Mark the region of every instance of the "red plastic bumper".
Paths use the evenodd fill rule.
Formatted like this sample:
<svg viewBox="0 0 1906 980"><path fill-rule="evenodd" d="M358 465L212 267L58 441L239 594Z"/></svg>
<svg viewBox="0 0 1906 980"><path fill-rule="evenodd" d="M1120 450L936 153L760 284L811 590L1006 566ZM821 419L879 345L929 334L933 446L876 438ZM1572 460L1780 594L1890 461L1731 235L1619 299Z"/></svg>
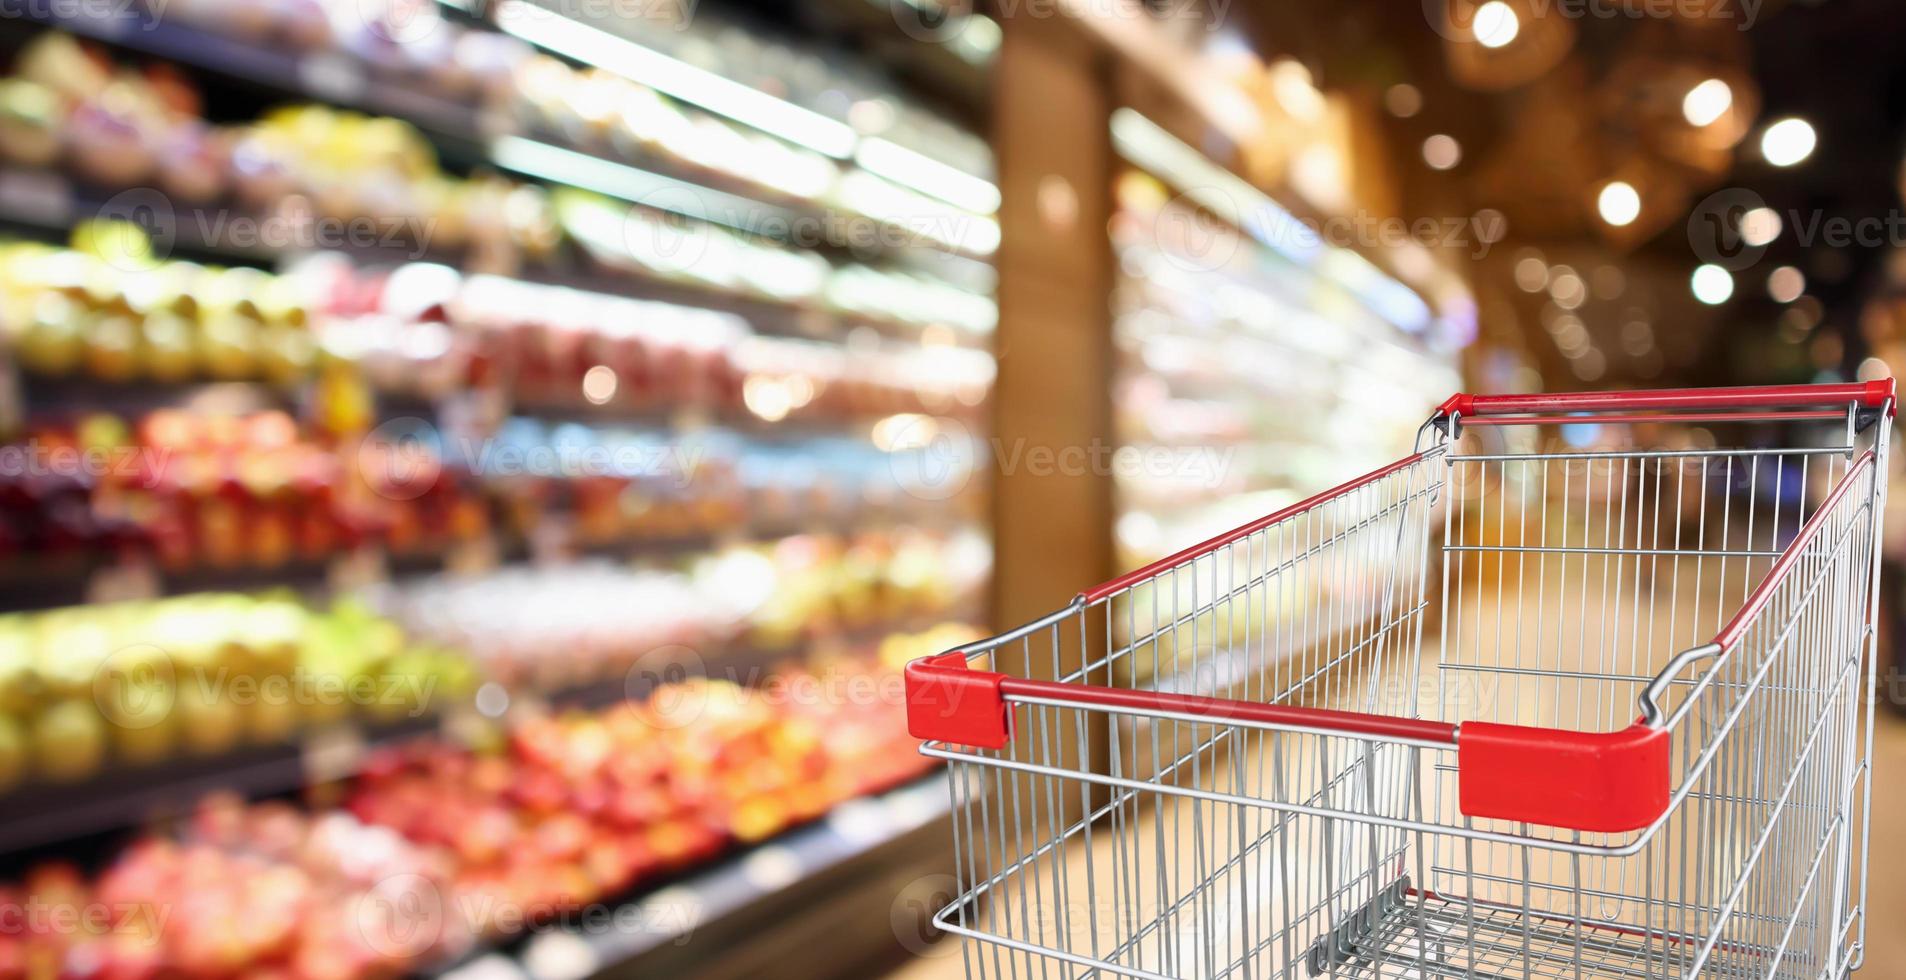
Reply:
<svg viewBox="0 0 1906 980"><path fill-rule="evenodd" d="M1666 811L1670 797L1669 732L1637 723L1619 732L1595 733L1470 721L1462 724L1457 742L1461 812L1468 816L1509 820L1595 832L1625 832L1647 827Z"/></svg>

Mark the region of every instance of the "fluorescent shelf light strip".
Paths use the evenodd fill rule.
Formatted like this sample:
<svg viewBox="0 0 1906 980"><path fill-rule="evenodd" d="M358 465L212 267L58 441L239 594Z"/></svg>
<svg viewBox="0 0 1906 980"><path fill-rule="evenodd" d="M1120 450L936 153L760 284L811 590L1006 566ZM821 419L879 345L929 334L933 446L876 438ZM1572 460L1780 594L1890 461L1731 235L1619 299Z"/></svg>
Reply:
<svg viewBox="0 0 1906 980"><path fill-rule="evenodd" d="M1295 264L1307 268L1317 261L1322 248L1312 245L1305 248L1274 233L1272 229L1296 227L1296 218L1271 198L1231 172L1210 162L1206 157L1136 111L1121 107L1112 115L1111 128L1115 147L1124 158L1175 185L1186 197L1220 217Z"/></svg>
<svg viewBox="0 0 1906 980"><path fill-rule="evenodd" d="M504 169L682 215L759 236L763 227L793 227L793 214L784 208L643 170L568 149L512 135L495 140L490 147L491 160Z"/></svg>
<svg viewBox="0 0 1906 980"><path fill-rule="evenodd" d="M1002 202L999 190L993 183L903 146L881 138L871 137L861 140L854 154L854 162L869 172L914 189L971 212L988 215L995 213Z"/></svg>
<svg viewBox="0 0 1906 980"><path fill-rule="evenodd" d="M1376 314L1406 332L1416 333L1428 326L1433 313L1413 289L1391 277L1355 251L1321 241L1292 214L1252 185L1211 161L1133 109L1116 109L1111 125L1115 147L1126 159L1174 184L1188 198L1226 220L1292 262L1346 288ZM1278 228L1302 230L1301 242L1287 241Z"/></svg>
<svg viewBox="0 0 1906 980"><path fill-rule="evenodd" d="M848 125L606 32L520 0L505 0L497 10L496 23L506 32L543 49L610 71L663 93L761 131L842 160L852 157L857 136Z"/></svg>
<svg viewBox="0 0 1906 980"><path fill-rule="evenodd" d="M862 140L845 124L630 41L522 0L504 0L497 10L496 22L504 31L545 50L610 71L676 99L833 158L853 160L864 169L914 191L981 214L992 214L999 208L1000 192L994 184L910 149L880 138ZM463 0L438 0L454 8ZM978 251L988 255L993 249L981 246Z"/></svg>

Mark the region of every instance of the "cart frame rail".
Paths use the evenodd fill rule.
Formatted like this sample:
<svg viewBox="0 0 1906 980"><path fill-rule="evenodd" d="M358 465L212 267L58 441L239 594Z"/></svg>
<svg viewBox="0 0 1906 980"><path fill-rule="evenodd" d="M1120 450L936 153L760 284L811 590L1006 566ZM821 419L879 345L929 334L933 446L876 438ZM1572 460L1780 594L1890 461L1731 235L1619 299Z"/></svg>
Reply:
<svg viewBox="0 0 1906 980"><path fill-rule="evenodd" d="M913 662L906 670L909 727L926 754L955 764L955 795L964 895L936 919L943 927L1020 953L1135 976L1246 973L1267 957L1314 974L1383 970L1385 955L1412 958L1416 976L1438 975L1428 951L1464 947L1482 957L1477 921L1503 915L1483 894L1491 888L1521 894L1521 973L1536 976L1536 921L1545 915L1573 931L1575 977L1595 949L1635 960L1647 975L1691 975L1724 958L1735 973L1774 975L1812 955L1838 970L1857 965L1863 947L1866 829L1860 826L1858 901L1851 894L1853 784L1869 780L1871 706L1862 750L1853 737L1861 655L1871 647L1885 450L1895 400L1891 379L1860 384L1549 395L1452 395L1425 424L1417 453L1083 592L1054 614L979 643ZM1635 687L1629 724L1598 728L1300 704L1355 687L1366 706L1378 707L1354 661L1417 658L1428 595L1429 512L1445 512L1444 631L1471 576L1536 578L1536 590L1578 584L1586 621L1591 562L1600 562L1604 597L1653 586L1661 562L1696 562L1695 587L1711 561L1745 593L1724 623L1647 674L1614 671L1625 621L1636 635L1627 656L1639 664L1641 619L1615 610L1614 648L1594 670L1569 671L1560 663L1460 662L1445 644L1443 669L1536 684L1543 715L1564 713L1568 685L1577 718L1617 717L1608 690ZM1098 835L1122 841L1142 823L1140 800L1159 824L1185 806L1192 824L1235 815L1231 852L1168 857L1160 835L1152 883L1133 885L1142 857L1115 856L1123 905L1152 890L1157 914L1092 928L1091 942L1034 927L979 928L982 901L1031 903L1024 878L1050 874L1055 899L1063 889L1057 860ZM1466 426L1820 424L1844 421L1843 446L1454 453ZM1247 865L1303 820L1311 850L1341 858L1311 885L1310 907L1224 945L1213 893L1235 884L1231 904L1256 905L1261 884ZM1302 574L1324 584L1329 610L1302 609L1302 631L1266 613ZM1333 651L1277 689L1249 677L1318 644ZM1521 855L1522 868L1456 868L1450 855L1483 844ZM1496 513L1453 527L1451 493L1500 494ZM1538 852L1574 865L1572 891L1537 882L1528 864ZM1009 839L1000 821L1028 822L1020 779L1048 794L1030 805L1034 847ZM1596 922L1582 910L1593 901L1642 907L1638 923ZM1197 682L1140 677L1147 654L1161 673L1188 648ZM1698 852L1693 876L1656 867L1659 837L1670 853ZM1189 914L1201 922L1203 945L1170 940L1167 925ZM1211 680L1219 652L1243 646L1248 666ZM1446 943L1434 922L1463 913L1469 942ZM1709 534L1710 491L1729 515L1744 484L1747 502ZM1731 936L1764 920L1785 929L1755 944ZM1779 779L1752 775L1748 731ZM1699 821L1716 822L1724 853L1703 852ZM1272 752L1270 776L1243 771L1244 754ZM1468 539L1507 530L1517 501L1520 541ZM1584 861L1604 861L1606 885L1585 887ZM1808 512L1804 485L1823 474L1830 484ZM1651 893L1711 875L1683 899ZM1789 891L1812 912L1778 912ZM1049 643L1049 678L1029 676ZM1670 526L1696 520L1696 546ZM1101 932L1126 938L1107 953Z"/></svg>

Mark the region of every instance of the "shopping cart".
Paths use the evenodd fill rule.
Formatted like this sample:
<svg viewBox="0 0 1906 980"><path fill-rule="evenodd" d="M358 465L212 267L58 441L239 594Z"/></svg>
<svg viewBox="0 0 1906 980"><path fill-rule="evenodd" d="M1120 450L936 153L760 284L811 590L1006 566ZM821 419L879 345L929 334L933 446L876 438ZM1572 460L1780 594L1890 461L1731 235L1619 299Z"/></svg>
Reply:
<svg viewBox="0 0 1906 980"><path fill-rule="evenodd" d="M1859 966L1863 951L1877 551L1893 387L1891 383L1562 395L1454 396L1426 423L1413 455L1091 590L1042 620L908 667L909 726L928 755L949 761L959 894L933 921L959 937L969 977L1837 977ZM1418 674L1433 593L1442 600L1433 672ZM1703 448L1717 438L1790 436L1785 448ZM1442 522L1441 576L1433 575L1431 527ZM1649 432L1668 446L1639 448Z"/></svg>

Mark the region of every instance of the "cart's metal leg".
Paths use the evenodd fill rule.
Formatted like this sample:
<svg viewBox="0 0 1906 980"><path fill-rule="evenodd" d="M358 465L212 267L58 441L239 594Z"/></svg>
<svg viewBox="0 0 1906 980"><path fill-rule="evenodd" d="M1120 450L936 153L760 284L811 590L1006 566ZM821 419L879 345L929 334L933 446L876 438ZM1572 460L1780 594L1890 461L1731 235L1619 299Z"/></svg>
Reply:
<svg viewBox="0 0 1906 980"><path fill-rule="evenodd" d="M1316 943L1305 953L1310 975L1316 976L1352 959L1359 958L1368 944L1363 942L1377 931L1391 912L1403 906L1411 886L1409 876L1404 876L1385 888L1374 898L1333 928L1327 936Z"/></svg>

